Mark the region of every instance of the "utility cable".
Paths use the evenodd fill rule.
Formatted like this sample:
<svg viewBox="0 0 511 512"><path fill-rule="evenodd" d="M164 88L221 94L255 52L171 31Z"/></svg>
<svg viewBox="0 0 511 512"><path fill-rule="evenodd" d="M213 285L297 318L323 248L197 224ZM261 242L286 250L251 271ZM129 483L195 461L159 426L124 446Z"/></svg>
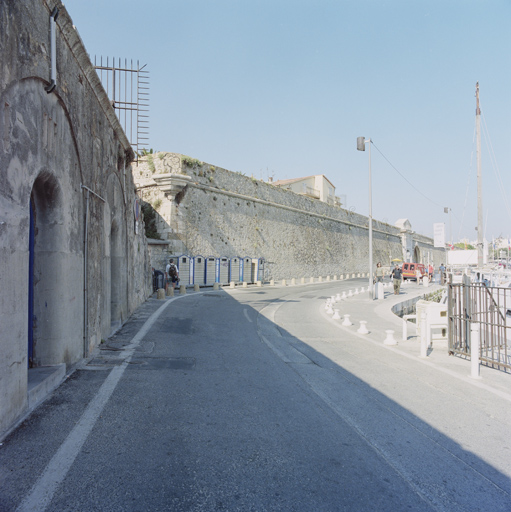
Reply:
<svg viewBox="0 0 511 512"><path fill-rule="evenodd" d="M470 183L472 171L472 167L474 151L473 148L475 143L476 131L476 122L474 119L474 129L473 134L472 149L470 159L470 163L467 182L466 192L464 205L462 213L462 221L460 222L460 226L458 236L458 240L461 239L461 232L463 225L463 223L467 206Z"/></svg>
<svg viewBox="0 0 511 512"><path fill-rule="evenodd" d="M490 160L492 164L493 169L504 201L504 205L511 221L511 210L502 179L498 165L496 159L495 154L484 115L482 115L483 121L483 132L485 135L485 141L488 151L490 155Z"/></svg>
<svg viewBox="0 0 511 512"><path fill-rule="evenodd" d="M371 142L373 146L381 155L394 170L409 184L412 188L426 199L437 206L441 208L445 208L439 204L435 201L428 197L411 183L389 160L379 149L374 143L371 139Z"/></svg>

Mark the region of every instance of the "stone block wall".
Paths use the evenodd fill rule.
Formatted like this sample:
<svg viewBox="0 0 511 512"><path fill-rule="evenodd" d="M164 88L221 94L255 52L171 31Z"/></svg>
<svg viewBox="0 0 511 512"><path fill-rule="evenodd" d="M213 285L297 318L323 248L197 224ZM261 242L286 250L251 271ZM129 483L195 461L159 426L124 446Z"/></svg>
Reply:
<svg viewBox="0 0 511 512"><path fill-rule="evenodd" d="M31 367L76 363L126 320L135 307L151 293L151 274L143 225L137 230L134 212L135 188L130 166L134 155L65 6L58 0L18 0L14 2L0 2L0 201L0 379L0 437L27 408L27 385ZM55 88L50 88L50 20L53 9L58 8L56 27L57 80Z"/></svg>
<svg viewBox="0 0 511 512"><path fill-rule="evenodd" d="M266 277L277 279L307 276L332 275L368 271L368 217L309 198L264 182L174 153L158 153L151 156L151 162L140 161L134 174L140 196L158 208L160 233L170 240L179 240L183 248L182 252L191 255L265 258ZM373 263L380 261L387 267L393 258L403 258L401 229L373 219ZM189 184L171 201L156 183L158 176L186 175L191 178ZM419 244L433 251L432 240L422 237ZM411 241L415 235L410 231ZM169 251L177 254L170 246Z"/></svg>

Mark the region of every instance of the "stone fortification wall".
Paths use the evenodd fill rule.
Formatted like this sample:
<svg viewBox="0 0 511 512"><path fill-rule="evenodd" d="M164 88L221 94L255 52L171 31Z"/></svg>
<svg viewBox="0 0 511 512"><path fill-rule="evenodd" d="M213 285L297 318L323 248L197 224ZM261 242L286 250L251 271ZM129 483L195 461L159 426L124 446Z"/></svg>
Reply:
<svg viewBox="0 0 511 512"><path fill-rule="evenodd" d="M368 217L312 199L252 178L175 154L158 153L139 163L134 175L141 198L155 206L160 216L159 232L173 242L169 252L208 256L248 256L265 258L267 277L276 279L307 276L332 275L349 272L368 272ZM389 265L391 259L402 256L400 229L393 226L373 220L374 261ZM171 202L157 183L165 175L184 175L191 178L185 188Z"/></svg>
<svg viewBox="0 0 511 512"><path fill-rule="evenodd" d="M134 309L151 291L147 245L142 229L136 230L134 211L135 194L130 165L134 155L71 19L62 3L55 0L19 0L0 3L0 226L0 435L28 408L29 367L72 365L85 356L127 318ZM53 24L56 35L56 83L51 83L51 49L50 28ZM52 15L55 8L59 11L54 24Z"/></svg>

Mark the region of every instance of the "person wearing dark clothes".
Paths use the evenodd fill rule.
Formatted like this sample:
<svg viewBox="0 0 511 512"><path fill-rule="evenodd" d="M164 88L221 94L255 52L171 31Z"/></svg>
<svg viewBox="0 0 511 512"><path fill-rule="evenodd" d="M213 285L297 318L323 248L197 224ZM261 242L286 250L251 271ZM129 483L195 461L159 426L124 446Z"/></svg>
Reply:
<svg viewBox="0 0 511 512"><path fill-rule="evenodd" d="M402 273L401 269L398 265L397 263L396 263L394 268L391 273L391 277L393 280L394 290L394 294L399 296L402 277Z"/></svg>

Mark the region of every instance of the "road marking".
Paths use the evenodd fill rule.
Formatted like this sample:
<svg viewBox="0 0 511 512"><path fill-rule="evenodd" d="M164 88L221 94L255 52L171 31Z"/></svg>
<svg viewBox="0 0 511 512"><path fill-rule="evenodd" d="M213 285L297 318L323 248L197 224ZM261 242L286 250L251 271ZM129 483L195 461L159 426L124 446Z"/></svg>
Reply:
<svg viewBox="0 0 511 512"><path fill-rule="evenodd" d="M250 323L252 323L252 321L248 314L248 312L246 308L243 311L245 316Z"/></svg>
<svg viewBox="0 0 511 512"><path fill-rule="evenodd" d="M23 500L15 512L42 512L49 506L58 487L63 481L91 431L122 376L136 348L161 314L172 301L181 298L177 297L168 300L156 311L151 315L131 341L118 356L125 359L121 365L113 368L96 395L92 400L76 425L50 461L41 476L34 485L30 492Z"/></svg>

